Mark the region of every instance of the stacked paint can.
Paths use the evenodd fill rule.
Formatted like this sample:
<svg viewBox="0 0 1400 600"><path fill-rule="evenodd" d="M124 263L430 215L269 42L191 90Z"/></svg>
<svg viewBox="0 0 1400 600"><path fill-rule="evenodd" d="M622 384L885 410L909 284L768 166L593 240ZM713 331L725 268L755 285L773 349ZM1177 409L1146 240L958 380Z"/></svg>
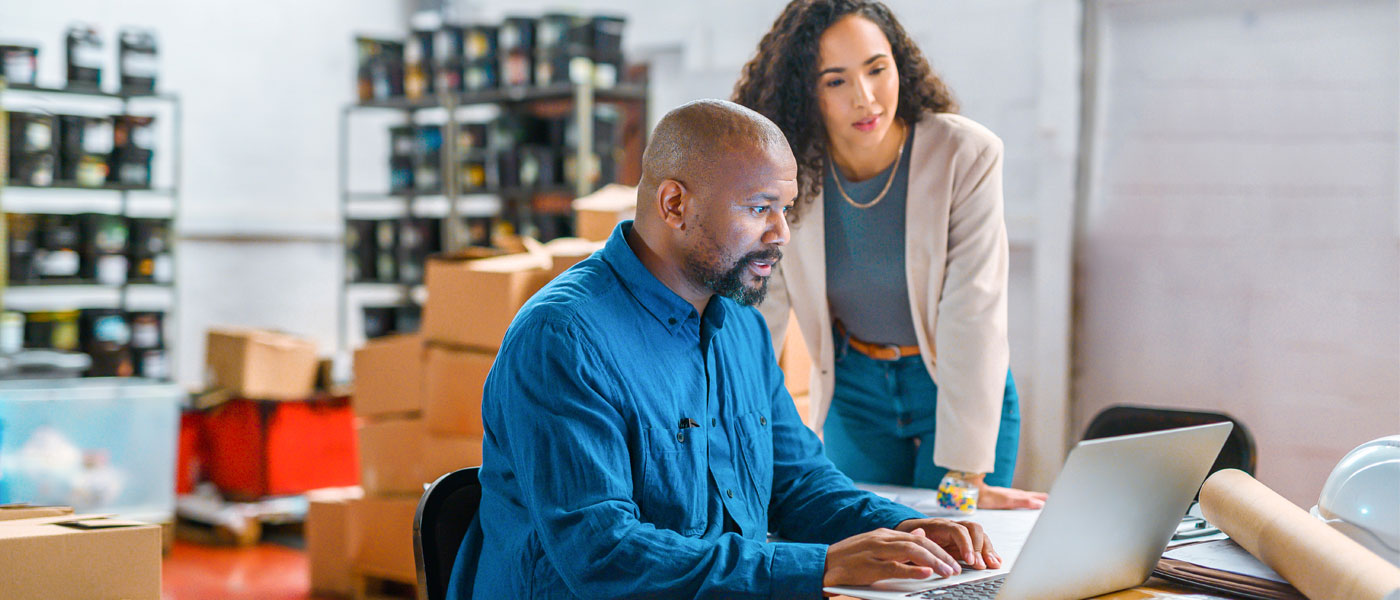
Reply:
<svg viewBox="0 0 1400 600"><path fill-rule="evenodd" d="M498 58L499 27L478 24L465 28L465 44L463 50L465 69L465 90L471 92L497 88L500 84Z"/></svg>
<svg viewBox="0 0 1400 600"><path fill-rule="evenodd" d="M118 215L98 214L84 214L75 216L79 229L81 254L79 275L83 280L92 281L105 285L118 285L126 283L128 274L128 259L127 252L129 227L127 218Z"/></svg>
<svg viewBox="0 0 1400 600"><path fill-rule="evenodd" d="M0 45L0 75L6 79L8 85L35 85L36 81L38 48L30 46L10 45Z"/></svg>
<svg viewBox="0 0 1400 600"><path fill-rule="evenodd" d="M435 78L433 74L432 60L435 55L435 32L431 30L413 30L405 44L404 59L404 95L411 100L423 99L435 93Z"/></svg>
<svg viewBox="0 0 1400 600"><path fill-rule="evenodd" d="M169 284L174 281L174 266L171 251L171 241L170 220L161 219L132 218L129 222L129 265L128 282L135 283Z"/></svg>
<svg viewBox="0 0 1400 600"><path fill-rule="evenodd" d="M529 86L533 84L534 46L536 20L528 17L507 17L499 28L497 49L501 87L511 87L515 88Z"/></svg>
<svg viewBox="0 0 1400 600"><path fill-rule="evenodd" d="M148 30L136 29L124 29L119 32L118 43L118 63L121 92L129 94L150 94L155 92L157 71L157 47L154 33Z"/></svg>
<svg viewBox="0 0 1400 600"><path fill-rule="evenodd" d="M107 182L109 173L109 160L112 154L114 134L112 117L71 115L58 116L60 137L58 162L59 166L58 182L87 187L101 187Z"/></svg>
<svg viewBox="0 0 1400 600"><path fill-rule="evenodd" d="M152 183L152 166L154 141L153 128L154 118L149 116L125 115L116 115L112 117L113 135L113 146L110 159L109 183L142 188L150 188Z"/></svg>
<svg viewBox="0 0 1400 600"><path fill-rule="evenodd" d="M134 312L128 314L130 329L130 344L133 368L135 376L157 379L168 379L171 374L167 351L165 346L163 329L164 321L164 312Z"/></svg>
<svg viewBox="0 0 1400 600"><path fill-rule="evenodd" d="M459 26L447 25L436 31L432 48L433 52L431 64L435 79L435 89L440 92L459 93L465 91L464 82L465 63L464 59L465 29Z"/></svg>
<svg viewBox="0 0 1400 600"><path fill-rule="evenodd" d="M102 41L96 29L88 25L76 24L68 29L65 37L67 86L71 88L95 90L100 89L103 60Z"/></svg>
<svg viewBox="0 0 1400 600"><path fill-rule="evenodd" d="M358 61L357 78L357 86L358 96L361 101L382 100L404 96L404 42L364 37L356 37L356 44Z"/></svg>
<svg viewBox="0 0 1400 600"><path fill-rule="evenodd" d="M86 376L107 377L126 377L134 374L130 347L131 331L126 314L122 311L114 309L85 309L80 312L80 343L82 351L90 356L92 361Z"/></svg>
<svg viewBox="0 0 1400 600"><path fill-rule="evenodd" d="M13 184L26 186L43 187L52 185L56 179L58 158L58 122L56 116L23 112L10 112L9 117L9 181Z"/></svg>

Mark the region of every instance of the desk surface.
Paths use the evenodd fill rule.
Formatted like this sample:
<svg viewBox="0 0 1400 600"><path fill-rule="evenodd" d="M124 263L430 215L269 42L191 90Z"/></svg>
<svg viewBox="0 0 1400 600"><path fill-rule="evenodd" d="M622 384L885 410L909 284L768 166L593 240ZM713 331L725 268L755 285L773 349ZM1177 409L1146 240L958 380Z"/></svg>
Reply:
<svg viewBox="0 0 1400 600"><path fill-rule="evenodd" d="M1009 511L988 511L984 510L966 518L981 523L991 538L998 552L1009 565L1014 563L1040 511L1023 510ZM1154 576L1141 586L1095 597L1096 600L1156 600L1160 599L1229 600L1233 597L1194 588L1185 587ZM951 516L946 512L940 512L932 490L878 485L858 484L858 486L892 500L912 507L931 516L940 517ZM836 596L848 600L855 600L845 596Z"/></svg>

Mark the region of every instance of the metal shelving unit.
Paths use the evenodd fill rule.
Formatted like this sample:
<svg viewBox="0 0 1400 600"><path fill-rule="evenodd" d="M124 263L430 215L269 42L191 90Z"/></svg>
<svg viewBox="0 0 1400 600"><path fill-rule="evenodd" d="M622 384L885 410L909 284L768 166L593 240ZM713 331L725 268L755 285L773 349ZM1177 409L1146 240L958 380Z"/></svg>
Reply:
<svg viewBox="0 0 1400 600"><path fill-rule="evenodd" d="M178 279L173 277L171 283L130 282L107 284L80 280L32 284L11 284L9 280L8 231L3 215L10 213L39 214L64 214L95 213L170 221L170 261L177 262L178 244L174 225L178 219L182 161L181 146L182 115L179 95L168 93L116 93L84 88L54 88L24 84L8 85L0 76L0 119L0 190L11 193L0 193L0 304L4 309L25 311L109 308L131 311L163 311L162 335L169 375L173 379L178 358L172 346L178 338ZM170 156L170 185L161 187L114 184L86 186L65 182L44 186L11 183L8 179L9 147L6 99L17 96L56 97L69 101L105 103L116 108L120 114L144 114L132 110L153 101L169 108L169 144L164 152Z"/></svg>
<svg viewBox="0 0 1400 600"><path fill-rule="evenodd" d="M579 173L597 173L599 166L593 162L593 108L599 103L628 104L640 107L644 132L647 86L627 83L601 89L593 85L593 61L576 57L569 71L580 74L581 83L493 89L466 93L440 93L424 99L397 98L350 103L341 109L339 123L339 187L343 226L348 219L375 218L404 220L422 217L444 218L441 237L444 249L452 252L467 245L462 219L473 217L504 217L517 224L528 225L532 221L536 205L553 207L549 214L569 215L568 201L594 191L593 177L575 176L573 186L549 186L463 191L457 178L457 129L460 124L459 109L490 104L508 110L547 107L571 114L577 126L578 148L574 148L573 161ZM423 111L445 111L440 160L441 194L420 194L411 189L398 194L350 190L350 120L358 112L401 112L404 124L417 125L416 117ZM382 282L348 282L343 250L338 307L339 348L350 350L351 292L362 300L357 306L377 306L413 303L421 305L427 293L421 284Z"/></svg>

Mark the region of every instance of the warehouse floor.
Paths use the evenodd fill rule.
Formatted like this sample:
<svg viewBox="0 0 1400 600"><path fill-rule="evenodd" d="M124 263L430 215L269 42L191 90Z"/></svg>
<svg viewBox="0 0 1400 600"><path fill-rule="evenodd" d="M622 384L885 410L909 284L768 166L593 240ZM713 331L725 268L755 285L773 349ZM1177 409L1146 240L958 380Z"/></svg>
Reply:
<svg viewBox="0 0 1400 600"><path fill-rule="evenodd" d="M307 557L302 550L278 543L264 542L252 547L208 546L177 540L163 562L162 583L162 600L199 600L217 598L227 600L304 600L318 598L310 595Z"/></svg>

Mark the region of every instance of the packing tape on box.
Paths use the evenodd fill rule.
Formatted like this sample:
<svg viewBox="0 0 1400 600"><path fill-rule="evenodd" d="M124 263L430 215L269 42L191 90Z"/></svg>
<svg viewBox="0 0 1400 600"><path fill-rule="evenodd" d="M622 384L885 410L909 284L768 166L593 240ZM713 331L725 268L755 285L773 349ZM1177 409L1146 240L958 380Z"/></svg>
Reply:
<svg viewBox="0 0 1400 600"><path fill-rule="evenodd" d="M1315 518L1242 471L1227 468L1214 474L1206 480L1200 492L1200 503L1204 517L1226 533L1243 548L1284 577L1311 600L1400 600L1400 569Z"/></svg>

